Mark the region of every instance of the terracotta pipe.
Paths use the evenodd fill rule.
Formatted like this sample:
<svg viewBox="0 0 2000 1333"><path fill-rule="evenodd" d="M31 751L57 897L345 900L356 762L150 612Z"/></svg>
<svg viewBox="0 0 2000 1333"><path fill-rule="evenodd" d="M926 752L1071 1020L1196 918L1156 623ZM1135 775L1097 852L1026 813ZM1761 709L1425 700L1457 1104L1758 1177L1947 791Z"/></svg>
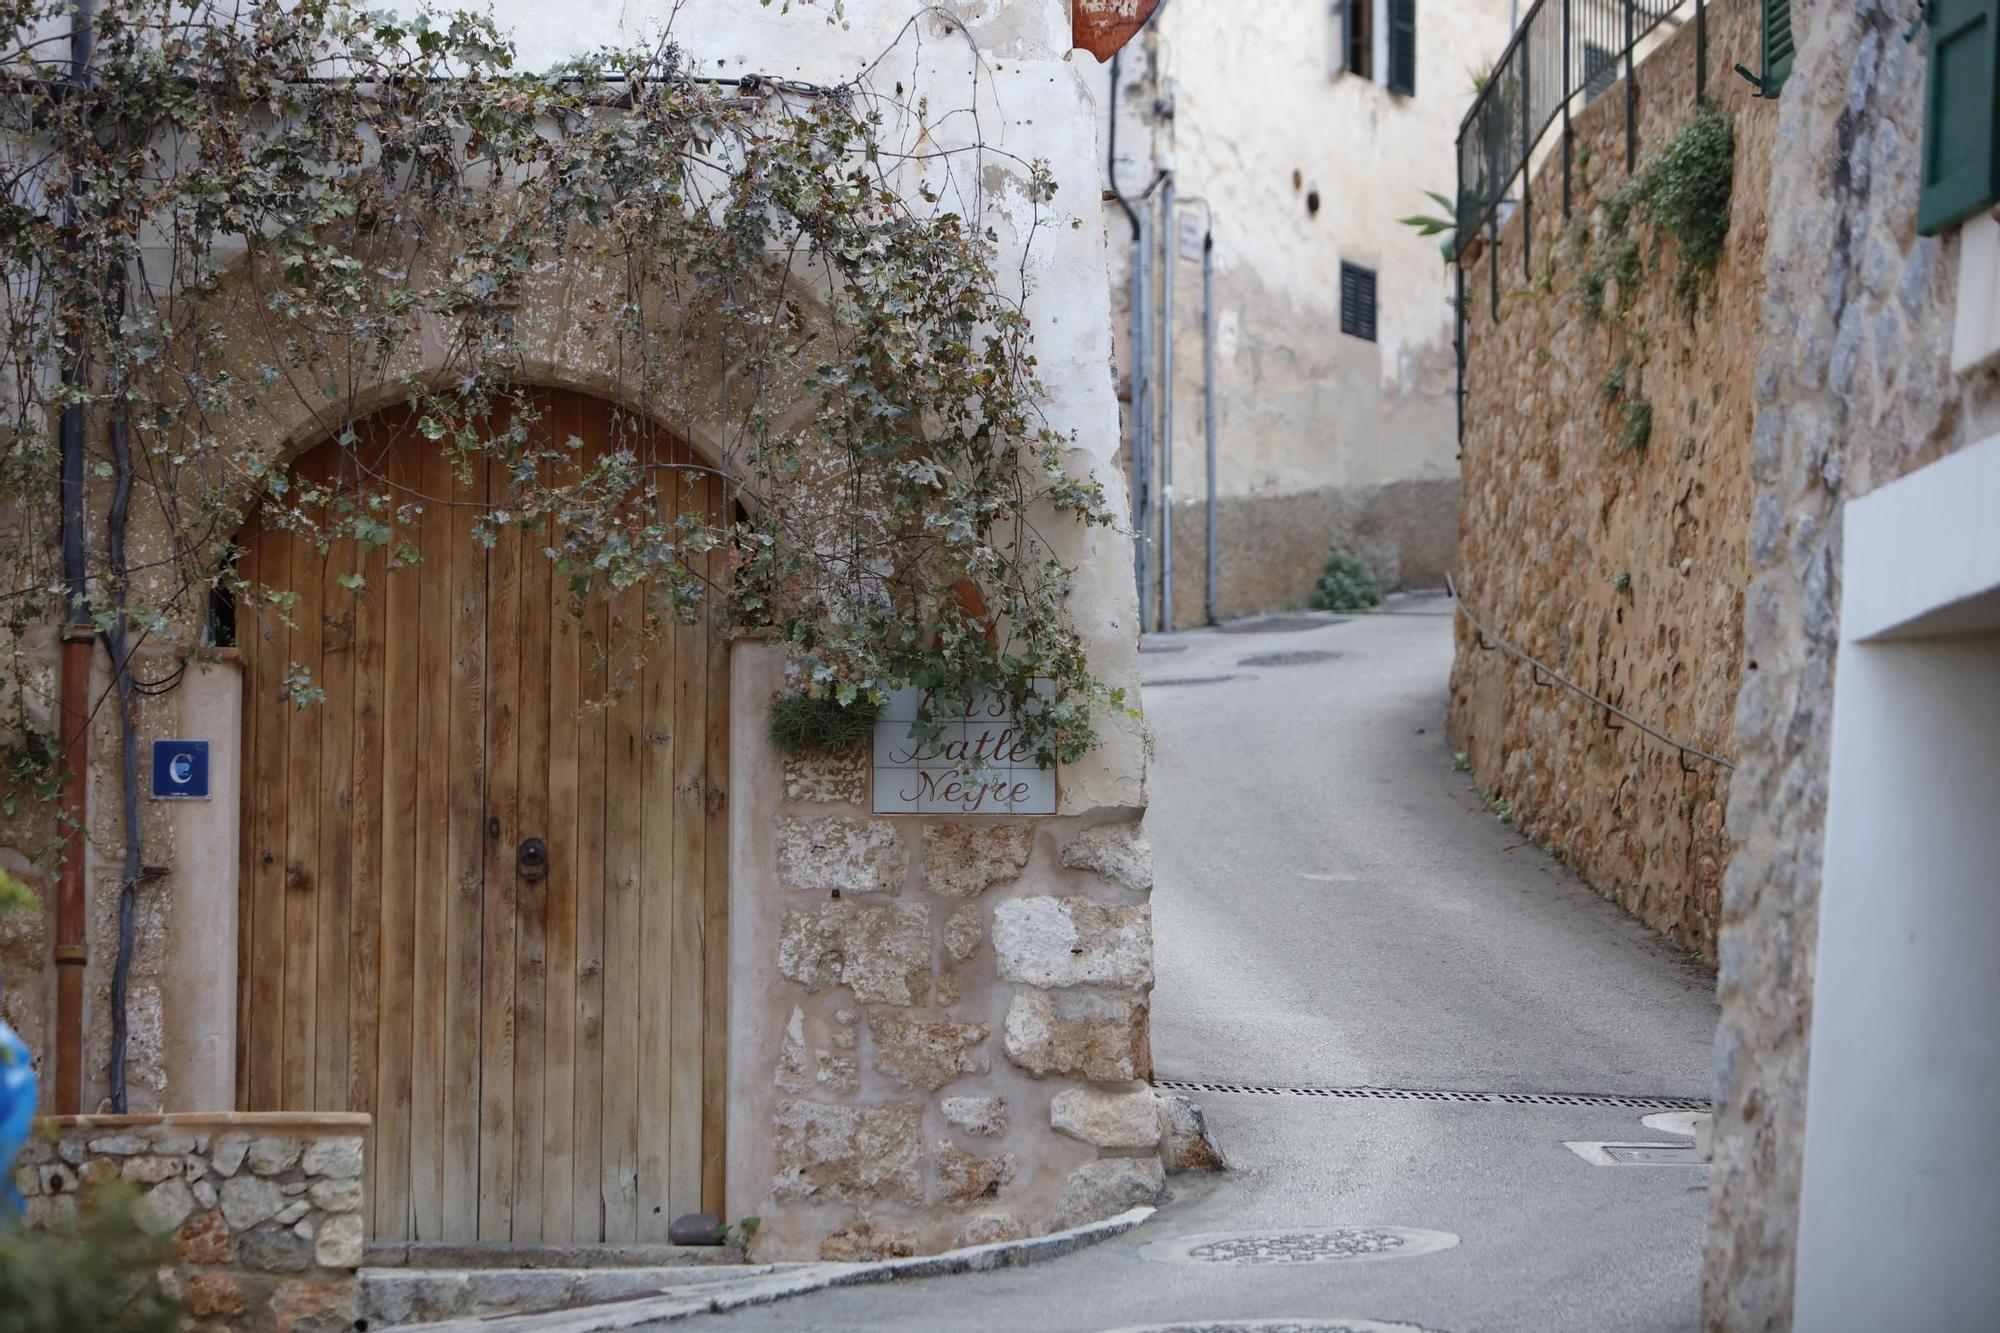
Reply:
<svg viewBox="0 0 2000 1333"><path fill-rule="evenodd" d="M87 959L85 887L85 834L90 672L95 631L87 626L70 626L63 632L61 655L61 749L64 777L58 805L64 838L56 906L56 938L53 952L57 971L56 1113L71 1116L82 1112L84 969Z"/></svg>

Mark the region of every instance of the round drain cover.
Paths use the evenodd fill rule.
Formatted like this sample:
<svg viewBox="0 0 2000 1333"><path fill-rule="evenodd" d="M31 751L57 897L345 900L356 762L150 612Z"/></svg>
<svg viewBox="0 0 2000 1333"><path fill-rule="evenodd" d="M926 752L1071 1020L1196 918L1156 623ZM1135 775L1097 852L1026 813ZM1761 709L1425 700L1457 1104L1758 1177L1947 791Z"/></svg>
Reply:
<svg viewBox="0 0 2000 1333"><path fill-rule="evenodd" d="M1154 1323L1130 1329L1112 1329L1111 1333L1435 1333L1430 1329L1422 1329L1413 1323L1383 1323L1378 1319L1223 1319L1214 1323Z"/></svg>
<svg viewBox="0 0 2000 1333"><path fill-rule="evenodd" d="M1256 655L1239 660L1238 665L1242 667L1261 668L1300 666L1322 663L1335 660L1341 656L1339 652L1327 650L1300 650Z"/></svg>
<svg viewBox="0 0 2000 1333"><path fill-rule="evenodd" d="M1316 1319L1235 1320L1138 1326L1109 1331L1109 1333L1435 1333L1412 1324L1348 1318Z"/></svg>
<svg viewBox="0 0 2000 1333"><path fill-rule="evenodd" d="M1451 1233L1393 1226L1292 1230L1278 1229L1202 1234L1154 1242L1140 1249L1141 1258L1166 1263L1255 1266L1406 1257L1426 1254L1456 1246L1459 1238Z"/></svg>

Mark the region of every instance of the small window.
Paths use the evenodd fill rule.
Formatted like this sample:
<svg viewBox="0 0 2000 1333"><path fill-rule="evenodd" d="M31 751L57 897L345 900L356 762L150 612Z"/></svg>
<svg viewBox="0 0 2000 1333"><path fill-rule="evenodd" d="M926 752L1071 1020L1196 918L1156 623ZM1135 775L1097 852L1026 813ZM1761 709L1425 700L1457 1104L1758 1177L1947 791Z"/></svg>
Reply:
<svg viewBox="0 0 2000 1333"><path fill-rule="evenodd" d="M1372 342L1377 340L1377 276L1374 270L1343 261L1341 265L1341 299L1340 320L1342 333Z"/></svg>
<svg viewBox="0 0 2000 1333"><path fill-rule="evenodd" d="M1374 39L1373 12L1375 0L1341 0L1344 68L1347 72L1372 81L1373 75L1373 55Z"/></svg>
<svg viewBox="0 0 2000 1333"><path fill-rule="evenodd" d="M1388 71L1387 86L1391 92L1413 97L1416 90L1416 0L1388 0Z"/></svg>
<svg viewBox="0 0 2000 1333"><path fill-rule="evenodd" d="M1996 134L1996 109L2000 103L2000 0L1936 0L1928 9L1931 41L1917 227L1921 234L1937 234L2000 199L2000 136Z"/></svg>

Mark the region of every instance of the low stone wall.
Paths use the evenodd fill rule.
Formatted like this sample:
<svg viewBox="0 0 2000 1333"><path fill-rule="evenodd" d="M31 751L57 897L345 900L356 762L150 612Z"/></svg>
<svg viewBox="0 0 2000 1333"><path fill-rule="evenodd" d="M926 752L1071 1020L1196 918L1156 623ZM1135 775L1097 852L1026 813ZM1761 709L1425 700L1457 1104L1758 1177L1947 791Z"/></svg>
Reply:
<svg viewBox="0 0 2000 1333"><path fill-rule="evenodd" d="M1751 448L1771 149L1778 106L1726 71L1759 62L1759 8L1748 0L1732 0L1709 10L1708 97L1734 118L1735 164L1727 244L1696 311L1685 310L1671 289L1680 268L1671 248L1638 223L1639 280L1630 291L1610 286L1597 319L1587 316L1583 277L1609 201L1625 182L1625 95L1621 84L1575 114L1571 217L1564 218L1560 136L1532 182L1530 254L1524 265L1521 212L1465 269L1467 366L1458 588L1468 611L1530 655L1677 739L1723 757L1735 755L1735 705L1744 670L1743 627L1752 487ZM1501 651L1485 651L1464 622L1459 623L1449 729L1482 792L1531 839L1560 856L1601 892L1712 962L1731 843L1724 829L1729 773L1666 748ZM1640 159L1669 141L1695 114L1695 27L1688 24L1638 65ZM1629 425L1637 411L1651 427L1635 448Z"/></svg>
<svg viewBox="0 0 2000 1333"><path fill-rule="evenodd" d="M781 760L763 738L769 701L781 682L776 654L752 643L737 648L734 756L764 755L763 772L733 773L730 1214L760 1217L758 1258L851 1260L898 1257L1033 1235L1101 1219L1157 1198L1163 1187L1162 1110L1149 1085L1148 993L1153 982L1149 853L1132 810L1102 810L1067 818L957 820L869 815L867 751L836 759Z"/></svg>
<svg viewBox="0 0 2000 1333"><path fill-rule="evenodd" d="M94 1186L118 1178L142 1191L138 1206L141 1223L157 1233L175 1235L178 1260L171 1277L192 1326L207 1329L326 1333L351 1329L357 1314L357 1272L363 1257L363 1152L370 1117L359 1114L242 1113L64 1117L41 1120L15 1171L30 1226L59 1225L71 1219Z"/></svg>

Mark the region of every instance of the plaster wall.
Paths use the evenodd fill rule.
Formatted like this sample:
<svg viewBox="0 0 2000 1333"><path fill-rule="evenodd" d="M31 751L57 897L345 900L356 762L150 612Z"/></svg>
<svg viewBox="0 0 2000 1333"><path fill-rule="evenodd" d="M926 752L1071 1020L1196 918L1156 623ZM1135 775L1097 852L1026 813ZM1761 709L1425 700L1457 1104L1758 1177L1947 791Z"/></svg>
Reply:
<svg viewBox="0 0 2000 1333"><path fill-rule="evenodd" d="M1734 719L1741 765L1732 782L1727 829L1736 846L1724 883L1719 955L1715 1146L1704 1283L1704 1324L1713 1330L1811 1328L1793 1306L1802 1172L1808 1120L1808 1050L1827 991L1816 987L1822 896L1830 865L1829 779L1848 593L1842 567L1848 504L2000 428L2000 383L1989 366L1954 372L1952 340L1965 244L1960 232L1920 238L1915 231L1929 38L1905 39L1910 13L1824 0L1804 0L1791 8L1798 57L1781 96L1772 160L1771 237L1765 257L1764 340L1758 362L1744 635L1745 670ZM1905 532L1899 540L1933 551L1937 534ZM1990 324L1991 290L1973 296L1984 303L1972 324ZM1953 821L1949 836L1964 840L1975 830ZM1878 920L1874 948L1888 947Z"/></svg>
<svg viewBox="0 0 2000 1333"><path fill-rule="evenodd" d="M1529 655L1678 740L1726 759L1734 756L1733 712L1742 669L1742 599L1750 518L1753 375L1763 330L1758 302L1769 213L1768 165L1778 108L1716 72L1758 56L1760 8L1750 0L1725 0L1708 11L1710 95L1734 119L1735 165L1726 247L1696 312L1686 311L1671 292L1679 265L1642 224L1633 231L1650 263L1635 291L1611 290L1600 318L1587 315L1581 288L1605 222L1605 203L1627 182L1623 85L1574 112L1571 213L1563 217L1560 129L1533 180L1532 234L1524 239L1519 212L1467 266L1467 398L1458 587L1467 611ZM1730 843L1723 829L1729 770L1663 746L1503 652L1482 649L1479 634L1459 622L1449 728L1477 783L1528 837L1556 852L1598 890L1712 961ZM1638 68L1640 163L1687 124L1695 109L1695 30L1689 24L1648 54ZM1625 413L1643 404L1653 424L1643 449L1623 442Z"/></svg>
<svg viewBox="0 0 2000 1333"><path fill-rule="evenodd" d="M1495 59L1509 36L1509 7L1498 0L1433 0L1418 7L1416 96L1393 94L1376 78L1342 72L1339 10L1310 0L1245 6L1170 3L1120 64L1116 182L1134 196L1168 168L1183 202L1178 210L1214 234L1218 495L1223 512L1217 596L1223 615L1304 603L1334 539L1362 553L1391 586L1441 585L1453 545L1457 491L1455 386L1449 275L1436 237L1423 238L1396 218L1442 211L1423 192L1454 193L1456 129L1473 96L1472 72ZM1205 482L1200 251L1183 254L1179 224L1155 229L1159 239L1175 282L1174 477L1177 620L1201 617ZM1378 272L1378 342L1340 334L1339 273L1342 259ZM1115 202L1104 209L1111 242L1119 362L1129 405L1131 231ZM1109 116L1108 75L1093 81Z"/></svg>

